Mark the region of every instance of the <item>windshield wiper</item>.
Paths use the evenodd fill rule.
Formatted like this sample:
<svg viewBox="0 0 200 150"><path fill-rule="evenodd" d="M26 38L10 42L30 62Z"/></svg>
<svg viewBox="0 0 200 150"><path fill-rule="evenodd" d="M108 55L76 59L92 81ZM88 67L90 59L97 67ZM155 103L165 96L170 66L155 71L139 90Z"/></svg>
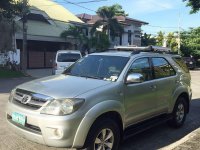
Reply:
<svg viewBox="0 0 200 150"><path fill-rule="evenodd" d="M102 78L94 76L80 76L83 77L88 78L97 79L101 80Z"/></svg>
<svg viewBox="0 0 200 150"><path fill-rule="evenodd" d="M79 75L77 74L65 73L62 74L66 75L75 76L79 77Z"/></svg>
<svg viewBox="0 0 200 150"><path fill-rule="evenodd" d="M91 76L87 76L75 74L68 73L64 73L64 75L67 75L80 77L89 78L102 80L102 78L101 77Z"/></svg>

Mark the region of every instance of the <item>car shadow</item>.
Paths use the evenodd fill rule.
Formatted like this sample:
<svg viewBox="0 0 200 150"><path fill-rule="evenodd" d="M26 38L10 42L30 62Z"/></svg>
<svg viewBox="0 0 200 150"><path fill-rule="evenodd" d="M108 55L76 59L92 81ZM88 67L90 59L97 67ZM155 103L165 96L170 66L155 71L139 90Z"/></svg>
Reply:
<svg viewBox="0 0 200 150"><path fill-rule="evenodd" d="M144 150L148 149L149 150L153 150L163 148L179 140L193 131L200 127L200 98L196 99L193 99L191 103L190 112L187 116L185 123L181 128L175 129L168 126L167 123L165 124L160 125L145 131L141 133L130 138L123 142L119 149L122 150Z"/></svg>

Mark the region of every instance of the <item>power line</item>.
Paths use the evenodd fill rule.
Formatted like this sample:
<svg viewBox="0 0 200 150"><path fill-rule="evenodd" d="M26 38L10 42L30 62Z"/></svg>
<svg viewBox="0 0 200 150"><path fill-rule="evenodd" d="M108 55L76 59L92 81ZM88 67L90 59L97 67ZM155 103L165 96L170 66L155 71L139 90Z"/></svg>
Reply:
<svg viewBox="0 0 200 150"><path fill-rule="evenodd" d="M78 2L75 4L80 4L89 3L100 2L107 1L109 0L93 0L89 1Z"/></svg>
<svg viewBox="0 0 200 150"><path fill-rule="evenodd" d="M107 0L93 0L89 1L86 1L74 3L75 4L77 5L80 4L93 3L98 2L109 1ZM65 3L65 4L67 3L65 2L53 1L57 3L57 4L41 5L40 6L40 7L47 6L61 5L58 3ZM68 3L72 4L72 2L67 2Z"/></svg>
<svg viewBox="0 0 200 150"><path fill-rule="evenodd" d="M80 5L76 3L68 1L69 0L64 0L66 3L75 5L76 6L86 9L90 11L92 11L96 13L96 11L88 8Z"/></svg>
<svg viewBox="0 0 200 150"><path fill-rule="evenodd" d="M146 25L148 26L158 28L176 28L177 29L179 27L172 27L162 26L150 25Z"/></svg>

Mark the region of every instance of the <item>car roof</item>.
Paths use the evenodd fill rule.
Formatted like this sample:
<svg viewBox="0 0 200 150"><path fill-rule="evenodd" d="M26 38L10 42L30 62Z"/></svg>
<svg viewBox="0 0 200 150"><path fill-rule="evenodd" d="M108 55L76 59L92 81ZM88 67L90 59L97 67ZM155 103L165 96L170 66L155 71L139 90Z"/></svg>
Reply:
<svg viewBox="0 0 200 150"><path fill-rule="evenodd" d="M150 57L180 57L180 55L170 54L165 54L153 52L142 52L135 54L131 51L109 51L105 52L102 52L89 54L92 55L99 55L110 56L114 56L129 57L143 56Z"/></svg>
<svg viewBox="0 0 200 150"><path fill-rule="evenodd" d="M163 53L149 52L141 52L137 55L140 56L144 56L144 55L148 57L148 56L151 57L182 57L180 55L174 54L167 54ZM133 56L134 56L134 55L133 54Z"/></svg>
<svg viewBox="0 0 200 150"><path fill-rule="evenodd" d="M98 55L111 56L117 56L126 57L130 57L132 53L131 51L107 51L105 52L93 53L89 55Z"/></svg>

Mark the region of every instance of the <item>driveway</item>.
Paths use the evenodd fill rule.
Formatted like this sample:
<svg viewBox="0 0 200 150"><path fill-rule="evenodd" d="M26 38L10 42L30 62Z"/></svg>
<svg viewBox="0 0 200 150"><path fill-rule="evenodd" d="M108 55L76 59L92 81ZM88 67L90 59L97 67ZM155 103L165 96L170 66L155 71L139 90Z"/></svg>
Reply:
<svg viewBox="0 0 200 150"><path fill-rule="evenodd" d="M40 78L52 75L52 69L28 69L27 72L27 74L31 76L32 77L36 78Z"/></svg>
<svg viewBox="0 0 200 150"><path fill-rule="evenodd" d="M196 138L195 139L196 135L200 135L200 91L199 93L200 87L200 70L198 71L191 71L192 78L193 98L191 105L191 110L183 127L179 129L173 129L169 127L165 124L155 127L142 133L132 137L127 140L120 146L120 150L144 150L149 149L147 150L161 149L168 150L173 149L177 150L182 149L189 149L192 147L187 145L183 143L193 138L190 143L191 145L195 145L195 141L200 139ZM23 138L17 135L11 130L8 128L5 117L5 109L10 90L18 84L32 80L34 78L18 78L14 79L0 80L0 109L0 125L0 150L11 150L15 149L26 150L63 150L65 149L54 148L34 143Z"/></svg>

